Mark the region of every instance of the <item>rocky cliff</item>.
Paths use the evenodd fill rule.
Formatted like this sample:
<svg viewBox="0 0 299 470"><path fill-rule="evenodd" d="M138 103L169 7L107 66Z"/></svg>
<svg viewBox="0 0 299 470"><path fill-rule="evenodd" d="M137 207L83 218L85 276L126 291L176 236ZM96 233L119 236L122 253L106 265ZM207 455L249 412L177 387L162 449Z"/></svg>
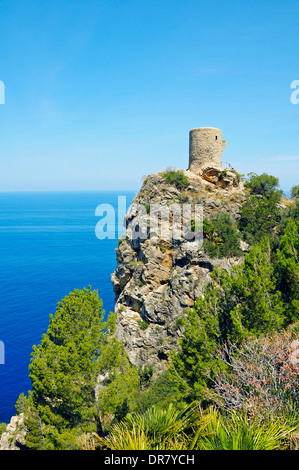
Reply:
<svg viewBox="0 0 299 470"><path fill-rule="evenodd" d="M146 238L132 239L132 232L128 229L120 240L116 251L117 267L112 276L115 295L115 311L118 317L116 336L123 344L131 362L138 368L153 366L155 376L167 367L167 354L172 350L178 348L178 340L182 334L178 319L183 314L185 307L192 307L196 299L203 294L203 288L210 279L210 274L216 264L228 270L234 265L240 262L241 258L210 259L202 249L187 251L185 239L180 241L149 236ZM155 204L169 206L173 204L201 204L203 208L203 219L209 219L220 211L228 213L237 221L240 209L245 199L244 189L238 173L207 165L200 175L181 170L188 179L188 185L182 189L166 182L164 172L147 176L131 207L137 204L143 205L147 210L143 214L133 209L129 210L125 222L130 225L134 221L139 225L148 223L149 214Z"/></svg>
<svg viewBox="0 0 299 470"><path fill-rule="evenodd" d="M187 307L192 307L196 299L203 294L204 287L210 280L210 274L216 265L228 270L241 261L243 257L212 259L204 253L203 249L190 250L184 237L180 240L171 238L167 239L149 233L147 237L132 237L132 226L148 226L148 218L155 206L190 205L200 205L203 209L203 219L213 218L218 212L227 212L236 221L245 199L244 187L235 171L227 171L220 167L206 165L202 170L200 175L181 170L182 174L188 178L188 183L183 189L179 189L176 184L168 184L165 179L165 172L150 175L146 178L125 219L128 229L119 241L119 245L116 251L117 267L111 278L115 294L115 310L117 317L116 337L122 342L132 364L141 370L152 365L155 377L167 367L167 357L169 352L179 347L178 340L183 333L178 321ZM23 414L13 417L0 439L0 450L14 450L25 449L25 439L26 431ZM135 209L138 204L144 208L143 212Z"/></svg>

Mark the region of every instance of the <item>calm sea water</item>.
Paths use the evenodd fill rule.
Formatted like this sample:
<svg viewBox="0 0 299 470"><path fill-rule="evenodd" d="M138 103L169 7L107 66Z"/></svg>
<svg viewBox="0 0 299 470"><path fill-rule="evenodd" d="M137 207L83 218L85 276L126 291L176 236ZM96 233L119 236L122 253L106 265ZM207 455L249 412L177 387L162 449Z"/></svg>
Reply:
<svg viewBox="0 0 299 470"><path fill-rule="evenodd" d="M76 288L80 289L89 285L98 290L103 303L104 310L108 313L114 309L114 295L111 282L111 274L116 266L115 249L117 245L117 232L115 239L99 240L95 234L95 227L100 218L95 215L95 208L102 203L113 205L117 216L118 195L126 196L127 208L131 203L135 192L33 192L29 193L0 193L0 339L5 345L5 364L0 364L0 422L8 422L15 413L15 403L20 393L26 393L32 388L28 375L28 368L32 346L40 343L42 334L46 332L49 324L49 313L55 313L57 302Z"/></svg>

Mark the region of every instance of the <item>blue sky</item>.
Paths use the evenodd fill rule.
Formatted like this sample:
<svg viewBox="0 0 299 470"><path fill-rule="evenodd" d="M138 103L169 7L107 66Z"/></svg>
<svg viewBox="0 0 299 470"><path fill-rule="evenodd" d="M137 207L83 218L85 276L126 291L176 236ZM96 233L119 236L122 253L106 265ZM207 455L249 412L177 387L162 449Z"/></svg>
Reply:
<svg viewBox="0 0 299 470"><path fill-rule="evenodd" d="M209 126L221 128L227 145L222 158L242 173L250 172L275 174L285 191L299 182L299 106L291 103L291 82L299 79L298 60L299 2L286 0L216 1L182 0L71 0L0 0L0 78L5 84L5 105L0 105L0 190L72 190L139 189L143 175L159 171L171 166L185 169L188 165L188 131L195 127Z"/></svg>

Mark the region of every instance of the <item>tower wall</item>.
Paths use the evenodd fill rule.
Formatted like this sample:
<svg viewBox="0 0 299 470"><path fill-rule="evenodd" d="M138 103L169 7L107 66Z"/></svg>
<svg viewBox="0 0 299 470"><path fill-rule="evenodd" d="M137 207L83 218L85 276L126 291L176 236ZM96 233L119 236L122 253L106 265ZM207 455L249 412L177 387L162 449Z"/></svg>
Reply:
<svg viewBox="0 0 299 470"><path fill-rule="evenodd" d="M225 141L222 141L222 132L220 129L207 127L208 128L200 128L192 129L189 133L189 165L188 169L194 173L199 173L204 166L209 165L222 166L222 152L225 146Z"/></svg>

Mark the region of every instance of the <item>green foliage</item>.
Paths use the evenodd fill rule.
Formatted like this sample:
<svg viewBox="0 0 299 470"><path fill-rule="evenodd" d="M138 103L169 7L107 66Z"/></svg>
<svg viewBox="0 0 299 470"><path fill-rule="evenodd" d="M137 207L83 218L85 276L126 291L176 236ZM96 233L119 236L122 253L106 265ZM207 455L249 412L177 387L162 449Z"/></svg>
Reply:
<svg viewBox="0 0 299 470"><path fill-rule="evenodd" d="M50 322L47 333L42 336L41 345L33 347L29 370L32 387L27 399L22 393L16 404L17 412L25 412L25 419L28 430L25 444L32 449L78 449L77 438L84 432L92 432L102 428L111 420L111 416L122 416L135 405L134 395L138 389L139 377L137 372L130 364L122 346L112 335L115 331L116 315L112 313L104 323L104 312L97 291L92 291L90 287L82 290L75 290L58 303L55 315L50 315ZM103 377L106 386L99 389L98 378Z"/></svg>
<svg viewBox="0 0 299 470"><path fill-rule="evenodd" d="M176 402L177 393L176 393L178 384L174 377L171 376L170 372L166 370L154 380L151 379L148 387L140 392L138 396L137 405L136 410L140 412L145 412L146 410L154 405L157 407L166 407L172 402Z"/></svg>
<svg viewBox="0 0 299 470"><path fill-rule="evenodd" d="M198 418L194 405L185 407L182 411L177 411L171 403L166 409L151 407L144 414L136 413L127 416L119 423L113 426L108 436L104 438L97 438L98 443L102 449L119 450L148 450L171 449L186 449L188 440L186 432L193 426L196 426Z"/></svg>
<svg viewBox="0 0 299 470"><path fill-rule="evenodd" d="M279 188L279 181L276 177L266 174L258 175L251 173L244 185L249 189L251 194L247 197L246 201L241 210L241 215L238 226L243 235L244 240L250 244L258 243L260 239L266 235L271 237L272 243L275 243L279 230L277 230L281 225L283 217L282 211L277 205L280 200L283 193Z"/></svg>
<svg viewBox="0 0 299 470"><path fill-rule="evenodd" d="M247 199L241 210L241 216L239 220L239 228L243 235L243 238L251 245L255 243L258 243L261 238L267 235L274 239L276 235L275 229L281 221L282 215L280 210L277 206L277 200L276 196L264 197L255 194L251 194Z"/></svg>
<svg viewBox="0 0 299 470"><path fill-rule="evenodd" d="M111 423L114 419L118 420L120 419L135 408L140 379L138 372L130 363L121 343L113 337L102 348L102 352L99 361L99 369L101 372L102 381L97 400L98 411L101 418L102 425L104 429L108 429Z"/></svg>
<svg viewBox="0 0 299 470"><path fill-rule="evenodd" d="M255 173L251 173L248 178L244 185L246 187L250 189L253 194L259 195L268 199L273 197L277 200L281 197L283 193L279 188L279 182L278 178L274 177L274 176L263 173L262 175L256 175Z"/></svg>
<svg viewBox="0 0 299 470"><path fill-rule="evenodd" d="M152 365L148 367L145 367L138 372L140 377L140 386L142 387L149 384L153 375L153 372L154 370Z"/></svg>
<svg viewBox="0 0 299 470"><path fill-rule="evenodd" d="M26 408L25 417L24 423L27 429L26 438L26 445L28 449L33 450L50 450L54 449L54 445L49 434L47 432L47 426L42 422L39 410L36 407L33 402L32 397L30 397L27 404ZM56 429L52 429L52 434ZM58 429L57 432L58 435Z"/></svg>
<svg viewBox="0 0 299 470"><path fill-rule="evenodd" d="M281 192L277 192L277 180L258 180L254 178L251 182L260 183L252 186L256 194L252 193L243 207L239 225L243 230L244 238L253 244L243 263L233 268L230 274L216 267L211 274L212 280L205 288L204 297L197 300L193 308L187 310L187 317L182 319L184 334L180 341L181 351L173 354L170 369L172 375L177 381L180 400L209 399L208 389L215 381L218 376L225 372L227 364L221 360L217 352L221 346L231 340L238 348L250 337L256 338L279 331L298 320L299 316L299 205L296 200L292 206L281 211L277 208L277 202ZM216 231L215 224L204 220L204 233L207 240L213 241L215 248L221 244L220 230Z"/></svg>
<svg viewBox="0 0 299 470"><path fill-rule="evenodd" d="M185 176L183 172L178 170L170 170L163 174L162 175L167 183L175 186L180 190L185 188L188 187L189 183L187 176Z"/></svg>
<svg viewBox="0 0 299 470"><path fill-rule="evenodd" d="M259 335L271 332L283 326L285 320L283 304L280 292L276 291L276 280L274 276L274 268L271 262L271 253L269 240L265 238L260 243L252 248L245 258L244 263L234 268L231 274L216 267L212 274L213 282L206 286L204 297L197 299L194 308L188 310L184 325L185 329L184 335L180 342L182 350L173 355L171 367L172 375L180 377L182 390L187 397L194 399L203 398L211 379L211 373L214 377L223 367L215 353L218 347L228 340L233 341L239 344L247 337L251 335Z"/></svg>
<svg viewBox="0 0 299 470"><path fill-rule="evenodd" d="M291 190L291 197L294 198L298 198L299 196L299 185L296 185L292 187Z"/></svg>
<svg viewBox="0 0 299 470"><path fill-rule="evenodd" d="M285 448L285 439L295 433L294 427L287 422L282 422L277 419L272 419L265 421L259 418L251 418L247 413L238 413L233 410L226 414L222 414L217 410L212 408L208 411L210 419L204 429L199 435L196 441L195 449L202 450L276 450Z"/></svg>
<svg viewBox="0 0 299 470"><path fill-rule="evenodd" d="M104 438L95 435L97 444L101 449L116 450L279 450L286 448L288 440L291 441L296 435L297 426L274 418L264 421L259 418L251 418L248 414L231 411L225 414L214 408L203 410L195 404L187 405L180 411L176 410L172 405L164 409L153 407L142 414L136 413L129 415L119 423L113 426L108 436Z"/></svg>
<svg viewBox="0 0 299 470"><path fill-rule="evenodd" d="M50 315L50 322L47 333L42 336L42 340L40 346L33 346L29 374L32 384L34 402L40 410L42 420L59 428L67 426L73 427L84 422L88 423L94 420L96 411L95 404L94 388L98 371L97 359L100 354L100 347L103 340L103 318L102 303L98 297L97 292L85 287L82 291L75 290L58 303L55 316Z"/></svg>
<svg viewBox="0 0 299 470"><path fill-rule="evenodd" d="M203 243L204 251L212 258L217 258L238 256L242 254L240 247L240 242L241 234L233 224L231 217L225 213L220 213L211 221L203 220L203 225L204 245Z"/></svg>
<svg viewBox="0 0 299 470"><path fill-rule="evenodd" d="M275 268L277 279L277 286L282 295L289 324L299 318L299 223L291 219L290 218L280 241L280 246L276 254L276 261Z"/></svg>
<svg viewBox="0 0 299 470"><path fill-rule="evenodd" d="M141 450L151 450L152 448L151 444L148 439L143 430L139 428L133 427L133 429L128 429L122 423L118 424L114 424L110 433L108 437L103 438L95 434L96 444L96 448L99 447L102 449L116 450L120 450L124 451L128 450L132 451Z"/></svg>
<svg viewBox="0 0 299 470"><path fill-rule="evenodd" d="M17 414L24 413L28 407L28 399L25 395L24 393L21 393L18 398L16 402L15 407Z"/></svg>
<svg viewBox="0 0 299 470"><path fill-rule="evenodd" d="M2 435L6 430L6 423L2 422L1 424L0 422L0 438Z"/></svg>
<svg viewBox="0 0 299 470"><path fill-rule="evenodd" d="M257 335L270 332L282 326L284 322L284 310L280 292L276 290L276 280L274 276L274 269L271 259L271 251L269 238L264 238L260 243L252 247L250 251L245 258L244 263L238 267L233 271L231 291L231 295L233 299L233 307L231 311L231 318L237 319L237 323L240 328L227 335L233 339L241 338L253 334Z"/></svg>
<svg viewBox="0 0 299 470"><path fill-rule="evenodd" d="M139 321L138 323L140 328L144 330L148 328L149 324L148 322L144 321Z"/></svg>
<svg viewBox="0 0 299 470"><path fill-rule="evenodd" d="M234 173L236 177L238 183L242 181L244 181L245 174L244 176L244 174L240 174L240 173L233 169L230 169L229 171Z"/></svg>
<svg viewBox="0 0 299 470"><path fill-rule="evenodd" d="M210 370L218 371L220 363L215 356L215 352L218 344L218 320L215 315L208 319L204 314L199 318L198 311L200 301L198 300L195 308L188 310L188 317L185 321L184 327L185 329L183 338L180 341L181 351L172 354L169 370L176 387L176 395L183 401L188 401L203 398L207 387L207 381Z"/></svg>
<svg viewBox="0 0 299 470"><path fill-rule="evenodd" d="M292 205L289 210L289 217L297 221L299 221L299 197L297 198L295 198Z"/></svg>

